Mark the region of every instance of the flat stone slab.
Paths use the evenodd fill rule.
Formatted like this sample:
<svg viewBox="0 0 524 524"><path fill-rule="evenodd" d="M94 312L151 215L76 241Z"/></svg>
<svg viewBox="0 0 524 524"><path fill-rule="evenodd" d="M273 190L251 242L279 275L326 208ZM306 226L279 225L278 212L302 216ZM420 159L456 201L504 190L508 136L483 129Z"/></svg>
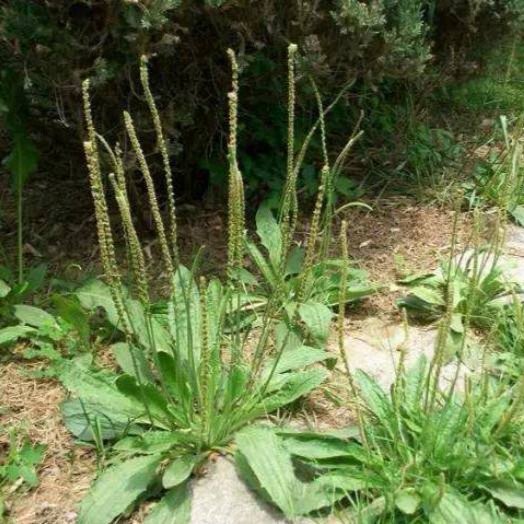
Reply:
<svg viewBox="0 0 524 524"><path fill-rule="evenodd" d="M438 333L435 327L426 328L412 327L407 328L400 324L386 324L377 319L368 319L358 332L345 337L345 350L350 370L354 371L360 369L375 379L384 390L388 390L395 381L400 357L403 349L405 353L405 368L409 369L415 364L421 355L425 355L429 361L434 355ZM470 373L470 369L465 365L456 361L448 364L443 367L440 379L441 388L445 389L454 379L458 369L458 380L459 388L463 384L465 376Z"/></svg>
<svg viewBox="0 0 524 524"><path fill-rule="evenodd" d="M507 279L523 286L524 286L524 251L523 252L523 256L507 255L501 256L501 263L504 274Z"/></svg>
<svg viewBox="0 0 524 524"><path fill-rule="evenodd" d="M260 500L239 477L232 461L221 457L214 461L210 461L206 475L192 482L192 503L191 524L283 524L288 522L285 518L269 505Z"/></svg>
<svg viewBox="0 0 524 524"><path fill-rule="evenodd" d="M238 475L232 459L220 457L216 460L210 461L204 476L192 481L192 503L191 524L331 524L340 523L339 519L333 516L319 519L299 518L292 521L285 518L279 511L262 500L250 489Z"/></svg>
<svg viewBox="0 0 524 524"><path fill-rule="evenodd" d="M524 228L514 225L510 225L507 229L505 250L507 253L515 256L524 257Z"/></svg>

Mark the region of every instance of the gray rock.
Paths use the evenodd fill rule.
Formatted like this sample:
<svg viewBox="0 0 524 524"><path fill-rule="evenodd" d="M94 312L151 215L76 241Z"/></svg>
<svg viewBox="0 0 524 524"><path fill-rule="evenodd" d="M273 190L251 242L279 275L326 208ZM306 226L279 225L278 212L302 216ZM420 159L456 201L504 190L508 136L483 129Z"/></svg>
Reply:
<svg viewBox="0 0 524 524"><path fill-rule="evenodd" d="M238 476L233 462L225 458L220 458L214 462L210 462L208 470L205 475L192 483L192 505L191 524L276 524L289 522L274 509L259 499Z"/></svg>
<svg viewBox="0 0 524 524"><path fill-rule="evenodd" d="M433 358L438 334L436 328L432 327L426 329L417 327L406 327L400 324L384 324L378 319L368 319L360 331L345 338L345 349L349 366L352 371L359 369L370 375L380 384L383 389L388 390L395 380L402 350L405 350L405 366L407 370L413 366L421 355L425 355L429 359ZM464 378L471 370L465 365L455 361L445 365L441 374L440 385L443 390L454 380L458 369L458 380L459 388L464 382Z"/></svg>
<svg viewBox="0 0 524 524"><path fill-rule="evenodd" d="M524 257L524 228L513 225L509 225L506 236L506 244L505 249L507 253L520 257Z"/></svg>
<svg viewBox="0 0 524 524"><path fill-rule="evenodd" d="M331 524L340 523L340 520L333 516L324 519L314 520L307 518L299 518L292 521L285 519L279 511L263 501L253 492L246 485L238 475L232 460L220 456L216 461L210 462L206 475L192 482L192 503L191 524L316 524Z"/></svg>
<svg viewBox="0 0 524 524"><path fill-rule="evenodd" d="M524 257L518 256L505 255L501 257L501 263L504 274L508 281L514 282L524 287Z"/></svg>

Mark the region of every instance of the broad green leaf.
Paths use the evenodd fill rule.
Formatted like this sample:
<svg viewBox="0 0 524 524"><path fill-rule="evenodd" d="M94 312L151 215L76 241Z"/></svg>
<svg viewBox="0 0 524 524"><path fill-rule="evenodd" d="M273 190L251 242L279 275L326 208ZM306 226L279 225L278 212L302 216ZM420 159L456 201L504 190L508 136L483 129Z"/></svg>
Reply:
<svg viewBox="0 0 524 524"><path fill-rule="evenodd" d="M377 284L354 282L348 281L346 289L345 296L347 302L352 302L357 301L370 295L376 292L380 288ZM330 305L334 306L339 304L335 300L331 301L330 299ZM338 292L338 287L336 289Z"/></svg>
<svg viewBox="0 0 524 524"><path fill-rule="evenodd" d="M434 422L434 426L435 441L434 445L435 449L435 454L443 453L444 455L455 444L456 436L468 421L468 411L464 404L455 402L452 400L437 414L432 417L428 417L426 423L429 428L430 424ZM431 430L427 432L431 435Z"/></svg>
<svg viewBox="0 0 524 524"><path fill-rule="evenodd" d="M167 332L153 315L146 315L143 306L137 301L130 298L124 293L123 299L127 315L132 326L133 332L140 344L147 348L159 350L167 350L170 345L170 338ZM109 286L98 280L94 280L79 289L76 293L81 305L88 310L92 311L101 308L106 312L107 318L110 324L120 329L121 323L115 306L113 300Z"/></svg>
<svg viewBox="0 0 524 524"><path fill-rule="evenodd" d="M419 274L415 274L409 275L397 281L400 284L409 285L422 284L426 284L428 280L432 282L435 278L433 273L423 273Z"/></svg>
<svg viewBox="0 0 524 524"><path fill-rule="evenodd" d="M395 494L395 504L400 511L405 514L409 515L413 515L419 508L421 504L421 498L414 490L410 489L404 489Z"/></svg>
<svg viewBox="0 0 524 524"><path fill-rule="evenodd" d="M14 314L17 319L24 324L38 328L46 326L52 326L56 325L56 320L52 315L41 309L33 306L20 304L14 306Z"/></svg>
<svg viewBox="0 0 524 524"><path fill-rule="evenodd" d="M361 370L357 370L354 377L359 389L359 393L366 406L382 423L387 422L391 411L391 404L389 398L376 381L367 374Z"/></svg>
<svg viewBox="0 0 524 524"><path fill-rule="evenodd" d="M241 473L245 480L281 509L289 517L307 514L315 510L332 505L337 499L343 497L343 493L337 493L330 483L322 481L307 483L300 481L296 476L290 455L272 429L260 425L243 430L237 434L236 441L238 448L236 459Z"/></svg>
<svg viewBox="0 0 524 524"><path fill-rule="evenodd" d="M419 408L423 396L428 367L428 361L426 356L422 354L413 366L405 372L399 380L402 380L403 384L403 402L407 410L414 410Z"/></svg>
<svg viewBox="0 0 524 524"><path fill-rule="evenodd" d="M144 382L153 382L153 376L143 352L136 348L130 348L128 344L124 342L119 342L109 346L118 364L123 372L136 378Z"/></svg>
<svg viewBox="0 0 524 524"><path fill-rule="evenodd" d="M512 508L524 509L524 484L518 482L514 482L510 480L494 480L484 485L484 488L495 498L501 501L506 506Z"/></svg>
<svg viewBox="0 0 524 524"><path fill-rule="evenodd" d="M188 524L191 519L191 498L189 489L187 483L174 488L165 494L163 498L158 502L148 514L144 520L144 524Z"/></svg>
<svg viewBox="0 0 524 524"><path fill-rule="evenodd" d="M302 457L309 460L315 460L339 457L344 457L349 455L349 451L352 444L346 441L341 440L328 437L321 434L315 437L303 437L299 434L295 437L285 437L284 444L287 450L293 455Z"/></svg>
<svg viewBox="0 0 524 524"><path fill-rule="evenodd" d="M166 398L152 383L138 383L136 379L130 375L124 374L119 376L115 383L118 391L132 402L143 406L144 411L148 417L152 417L156 426L168 429L172 418L172 413L168 410Z"/></svg>
<svg viewBox="0 0 524 524"><path fill-rule="evenodd" d="M145 409L141 402L129 398L118 391L115 384L116 376L111 374L93 371L84 367L80 361L78 359L68 362L60 376L60 379L65 388L79 398L84 402L102 410L110 408L112 412L119 413L121 417L125 417L131 420L139 419L145 415Z"/></svg>
<svg viewBox="0 0 524 524"><path fill-rule="evenodd" d="M59 316L74 327L86 345L89 341L90 331L89 318L87 314L77 301L61 295L55 294L52 298L53 303L57 310Z"/></svg>
<svg viewBox="0 0 524 524"><path fill-rule="evenodd" d="M279 357L268 359L262 372L260 382L267 380L272 372L274 373L273 377L277 374L304 368L312 364L323 361L330 356L326 351L308 346L301 346L293 349L283 350Z"/></svg>
<svg viewBox="0 0 524 524"><path fill-rule="evenodd" d="M478 503L469 502L462 494L448 491L442 497L438 505L429 515L429 522L432 524L448 524L452 523L469 524L502 524L504 521L496 514L495 510Z"/></svg>
<svg viewBox="0 0 524 524"><path fill-rule="evenodd" d="M167 390L173 397L182 400L185 393L185 387L181 366L178 366L172 355L165 352L159 352L157 356L158 358L158 365L160 374Z"/></svg>
<svg viewBox="0 0 524 524"><path fill-rule="evenodd" d="M233 268L233 276L235 280L237 280L243 284L250 285L257 285L257 280L253 274L244 268Z"/></svg>
<svg viewBox="0 0 524 524"><path fill-rule="evenodd" d="M432 306L436 307L445 306L444 296L437 290L424 286L420 286L412 289L410 293L412 295L418 299Z"/></svg>
<svg viewBox="0 0 524 524"><path fill-rule="evenodd" d="M279 285L281 280L279 276L267 261L256 245L253 242L247 241L246 246L248 252L251 258L255 264L257 268L262 275L264 279L271 288L275 288Z"/></svg>
<svg viewBox="0 0 524 524"><path fill-rule="evenodd" d="M309 431L297 428L289 427L284 427L276 429L276 433L284 438L293 438L298 437L306 439L316 439L325 437L331 439L347 441L354 440L359 441L360 431L357 425L352 425L341 428L324 431L320 433L313 431Z"/></svg>
<svg viewBox="0 0 524 524"><path fill-rule="evenodd" d="M4 298L8 295L11 290L11 288L5 281L0 279L0 298Z"/></svg>
<svg viewBox="0 0 524 524"><path fill-rule="evenodd" d="M133 299L127 298L125 302L126 311L129 317L134 334L142 346L156 352L164 350L168 351L171 344L171 340L167 331L153 315L144 311L144 306L138 301Z"/></svg>
<svg viewBox="0 0 524 524"><path fill-rule="evenodd" d="M102 308L106 312L109 322L114 326L119 326L119 320L117 311L114 304L109 286L98 280L94 280L86 284L76 291L76 295L83 307L90 311L94 311L98 308Z"/></svg>
<svg viewBox="0 0 524 524"><path fill-rule="evenodd" d="M314 481L316 485L322 486L332 492L339 491L345 495L353 491L359 491L368 488L368 489L374 487L371 476L362 473L354 469L350 471L349 469L342 469L338 471L330 472L319 477Z"/></svg>
<svg viewBox="0 0 524 524"><path fill-rule="evenodd" d="M157 454L169 451L174 447L184 442L184 440L179 433L168 431L149 431L136 436L128 436L118 441L112 448L118 451L122 451L135 454Z"/></svg>
<svg viewBox="0 0 524 524"><path fill-rule="evenodd" d="M109 524L132 504L142 494L148 489L157 475L157 470L161 460L160 456L153 455L140 457L127 460L120 464L109 468L97 479L82 502L76 524Z"/></svg>
<svg viewBox="0 0 524 524"><path fill-rule="evenodd" d="M17 470L18 474L18 478L22 479L31 487L36 487L38 484L38 477L36 473L35 468L22 464L15 466Z"/></svg>
<svg viewBox="0 0 524 524"><path fill-rule="evenodd" d="M312 369L310 370L282 375L283 381L279 386L275 393L265 399L262 403L259 409L261 413L270 413L275 410L294 401L310 392L321 384L326 379L328 372L324 369Z"/></svg>
<svg viewBox="0 0 524 524"><path fill-rule="evenodd" d="M227 373L225 377L223 404L225 406L231 406L238 401L238 398L244 396L249 378L249 371L248 366L237 365Z"/></svg>
<svg viewBox="0 0 524 524"><path fill-rule="evenodd" d="M326 305L312 302L307 302L309 303L300 304L298 310L299 316L304 323L308 331L315 340L320 343L325 343L329 335L331 321L333 317L333 313Z"/></svg>
<svg viewBox="0 0 524 524"><path fill-rule="evenodd" d="M114 440L125 434L135 434L141 431L139 427L131 422L128 417L122 415L108 406L92 405L87 402L83 402L77 399L63 401L60 408L67 429L77 438L84 441L95 441L95 437L104 440Z"/></svg>
<svg viewBox="0 0 524 524"><path fill-rule="evenodd" d="M462 314L458 313L453 313L451 316L450 329L456 333L464 334L464 331L463 318Z"/></svg>
<svg viewBox="0 0 524 524"><path fill-rule="evenodd" d="M0 346L5 345L16 342L19 338L26 338L37 331L32 327L24 325L18 325L16 326L10 326L0 329Z"/></svg>
<svg viewBox="0 0 524 524"><path fill-rule="evenodd" d="M256 220L257 232L262 244L268 252L271 263L274 269L281 267L280 266L282 251L282 237L279 224L268 206L262 204L256 214Z"/></svg>
<svg viewBox="0 0 524 524"><path fill-rule="evenodd" d="M244 457L263 490L268 494L271 501L275 504L289 517L297 515L301 510L297 506L301 495L299 482L295 476L290 456L283 448L280 441L270 429L262 427L251 427L237 434L236 439L239 453Z"/></svg>
<svg viewBox="0 0 524 524"><path fill-rule="evenodd" d="M187 480L191 474L199 459L198 456L191 454L187 454L173 460L167 467L162 478L162 483L165 489L169 489L178 486Z"/></svg>
<svg viewBox="0 0 524 524"><path fill-rule="evenodd" d="M524 206L520 205L519 205L510 210L510 213L517 224L521 226L524 226Z"/></svg>
<svg viewBox="0 0 524 524"><path fill-rule="evenodd" d="M286 352L303 346L303 337L300 333L300 329L294 326L290 326L287 322L281 321L276 325L275 329L276 347L279 352L281 350Z"/></svg>
<svg viewBox="0 0 524 524"><path fill-rule="evenodd" d="M13 146L10 154L4 159L4 163L12 174L13 188L17 191L22 189L29 176L36 171L38 160L38 153L33 143L25 132L17 132L13 138Z"/></svg>
<svg viewBox="0 0 524 524"><path fill-rule="evenodd" d="M285 276L298 275L302 269L304 257L304 249L298 246L294 246L290 252L287 262L286 261Z"/></svg>

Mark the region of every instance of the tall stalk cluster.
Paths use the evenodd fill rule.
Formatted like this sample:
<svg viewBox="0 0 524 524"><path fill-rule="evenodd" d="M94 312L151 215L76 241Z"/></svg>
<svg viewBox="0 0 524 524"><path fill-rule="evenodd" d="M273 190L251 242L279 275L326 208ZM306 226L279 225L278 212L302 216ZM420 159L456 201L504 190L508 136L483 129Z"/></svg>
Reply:
<svg viewBox="0 0 524 524"><path fill-rule="evenodd" d="M232 88L228 94L229 112L228 160L229 166L228 239L228 284L225 288L216 279L208 283L203 277L197 285L193 271L180 266L177 242L177 221L171 169L158 111L149 86L146 60L142 58L140 79L155 129L157 148L162 158L167 190L167 224L162 215L155 188L153 177L140 142L132 116L124 110L123 118L130 144L143 177L160 249L160 256L170 284L170 291L167 303L167 338L157 336L165 328L155 324L150 306L149 280L141 243L133 222L121 149L117 143L113 148L97 133L93 123L89 93L89 81L84 82L83 89L87 139L84 145L95 211L100 252L104 273L125 339L129 347L142 402L154 423L155 409L139 369L144 357L138 349L145 349L145 357L156 367L161 395L175 406L183 402L184 424L196 428L203 448L220 441L245 420L265 411L259 404L275 390L268 388L274 374L278 372L277 365L286 343L274 345L273 336L275 310L273 298L268 301L257 343L249 357L243 353L248 334L235 327L235 311L239 308L235 301L234 275L243 265L245 218L244 188L237 158L239 71L234 51L228 50L232 74ZM141 311L137 318L136 307L124 286L118 263L101 165L101 148L106 151L109 162L108 185L112 188L121 220L134 293L139 302ZM246 375L244 387L239 391L223 391L223 384L231 380L231 389L239 374ZM269 370L264 370L270 353L275 362ZM166 372L166 359L173 359L170 371ZM176 384L176 395L169 385L173 379ZM223 329L227 321L229 327L227 332ZM227 398L219 400L223 393Z"/></svg>

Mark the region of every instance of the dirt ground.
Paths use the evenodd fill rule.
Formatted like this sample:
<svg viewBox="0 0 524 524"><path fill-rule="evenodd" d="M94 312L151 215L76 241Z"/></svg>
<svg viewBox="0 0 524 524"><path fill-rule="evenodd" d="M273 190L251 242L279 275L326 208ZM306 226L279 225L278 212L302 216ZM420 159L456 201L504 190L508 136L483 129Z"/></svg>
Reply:
<svg viewBox="0 0 524 524"><path fill-rule="evenodd" d="M0 363L0 428L22 428L33 441L47 445L45 459L39 470L40 485L29 493L20 490L9 497L8 506L12 522L19 524L58 524L74 522L76 518L76 507L96 474L96 458L94 450L77 445L62 424L58 407L65 394L57 381L34 379L29 376L27 361ZM359 327L369 316L393 320L398 314L394 301L401 293L394 281L407 273L431 270L449 251L454 219L451 211L434 206L418 204L409 198L393 197L375 202L371 213L357 208L348 209L345 216L350 225L349 246L354 262L368 271L370 278L381 286L381 290L366 301L350 309L347 325L348 332ZM98 268L93 218L83 209L84 217L72 225L57 227L55 231L44 231L45 223L54 223L36 219L27 238L27 255L32 264L40 259L51 260L52 269L67 274L76 263L84 270L96 272ZM221 266L225 258L224 247L225 220L221 215L210 210L182 209L180 232L183 250L189 257L202 243L207 246L206 266L210 270ZM331 402L338 393L335 387L319 391L304 403L298 416L308 423L322 427L337 426L348 419L347 409L342 405L337 407ZM458 232L459 242L467 242L470 218L465 214L459 218ZM146 253L151 252L150 264L153 265L155 245L146 243ZM0 438L0 446L6 446L5 433Z"/></svg>
<svg viewBox="0 0 524 524"><path fill-rule="evenodd" d="M39 470L40 485L30 492L19 491L7 499L10 520L17 524L62 524L75 522L76 517L75 507L87 490L96 470L95 456L92 450L76 445L68 432L62 423L59 407L65 393L55 380L37 380L29 377L30 366L26 363L11 362L0 364L0 429L17 428L21 434L26 433L32 442L46 445L45 458ZM7 445L7 434L0 434L0 450Z"/></svg>

